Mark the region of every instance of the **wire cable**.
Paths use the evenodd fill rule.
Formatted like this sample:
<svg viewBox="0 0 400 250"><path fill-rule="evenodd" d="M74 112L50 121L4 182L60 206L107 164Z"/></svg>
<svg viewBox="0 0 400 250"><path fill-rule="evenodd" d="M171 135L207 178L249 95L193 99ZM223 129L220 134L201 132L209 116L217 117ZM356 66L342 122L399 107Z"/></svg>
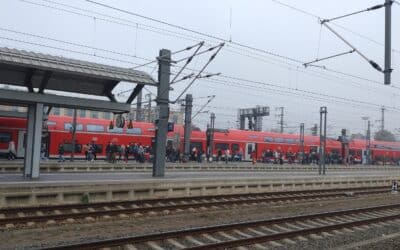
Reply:
<svg viewBox="0 0 400 250"><path fill-rule="evenodd" d="M41 0L48 2L65 6L83 11L89 12L90 13L94 13L98 15L107 16L108 18L112 18L120 20L121 18L113 17L114 16L105 15L101 13L85 9L72 6L56 2L49 0ZM194 37L186 34L176 33L176 32L173 34L177 34L181 35L180 37L176 36L175 37L179 38L188 39L188 38L194 41L199 39L198 37ZM303 11L298 8L290 6L292 8L291 9L302 12L304 14L310 15L314 17L319 17L317 18L322 19L318 16L305 11ZM38 5L50 8L55 8L55 7L51 6L34 3L31 2L26 0L20 0L20 1ZM132 26L125 23L116 22L111 20L103 20L106 21L113 22L117 24ZM239 52L230 50L229 49L225 49L225 51L227 51L238 54L244 54ZM227 44L227 46L232 48L235 49L240 49L238 48L232 44ZM287 7L290 5L284 4L280 1L273 1ZM340 72L341 75L350 76L350 74L344 72ZM56 9L63 11L70 12L72 12L71 11L63 9L57 8ZM124 19L123 18L124 22L129 22L133 23L132 21ZM298 60L293 60L297 63L305 63ZM87 16L87 15L79 13L74 12L74 14L82 15ZM248 51L251 53L255 53L258 51L252 50ZM330 70L332 72L339 73L339 71L337 70ZM173 32L168 30L162 29L163 30L167 32ZM364 79L361 77L355 77L361 80ZM368 79L369 82L372 82L373 80ZM280 59L285 58L283 55ZM241 47L242 50L246 48ZM376 82L380 84L382 83L380 82ZM149 27L156 28L152 26L151 26ZM153 32L155 31L151 30L149 30ZM170 35L165 33L164 33L166 35ZM325 68L324 70L329 70L327 69ZM137 26L133 26L131 27L135 27ZM284 63L288 63L286 62L284 61ZM267 55L269 55L268 52ZM186 37L181 37L184 36Z"/></svg>

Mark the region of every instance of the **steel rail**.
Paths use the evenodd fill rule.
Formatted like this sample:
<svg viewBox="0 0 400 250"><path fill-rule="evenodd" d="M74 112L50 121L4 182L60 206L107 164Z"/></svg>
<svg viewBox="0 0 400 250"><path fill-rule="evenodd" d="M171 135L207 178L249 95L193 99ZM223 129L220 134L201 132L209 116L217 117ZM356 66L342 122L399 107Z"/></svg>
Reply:
<svg viewBox="0 0 400 250"><path fill-rule="evenodd" d="M26 213L29 212L42 211L62 210L95 208L107 206L124 206L152 204L178 202L189 202L193 200L201 200L243 198L264 196L288 195L318 193L320 192L324 193L347 192L362 190L366 190L385 189L390 190L391 186L385 185L384 186L364 187L337 188L329 189L296 190L286 191L276 191L257 193L237 194L215 195L196 196L186 197L177 197L157 199L150 199L127 201L96 202L95 203L79 204L67 204L43 206L15 207L0 208L0 214L5 214L22 212Z"/></svg>
<svg viewBox="0 0 400 250"><path fill-rule="evenodd" d="M266 220L261 220L212 226L193 228L189 229L137 236L116 238L112 239L89 242L45 248L41 249L53 250L64 249L95 249L103 247L114 247L129 244L138 244L150 241L159 241L171 238L180 238L186 236L190 236L209 233L213 233L238 229L261 226L267 226L291 222L325 218L354 214L359 214L384 210L396 209L400 209L400 203L387 205L334 211L296 216L283 217ZM375 218L371 218L349 222L339 223L332 225L328 225L298 230L292 230L288 232L272 234L272 235L259 236L242 239L202 245L191 249L206 249L223 248L242 245L247 245L276 239L280 239L300 235L306 235L312 233L319 233L328 230L374 223L382 221L400 218L400 211L395 214L380 216Z"/></svg>

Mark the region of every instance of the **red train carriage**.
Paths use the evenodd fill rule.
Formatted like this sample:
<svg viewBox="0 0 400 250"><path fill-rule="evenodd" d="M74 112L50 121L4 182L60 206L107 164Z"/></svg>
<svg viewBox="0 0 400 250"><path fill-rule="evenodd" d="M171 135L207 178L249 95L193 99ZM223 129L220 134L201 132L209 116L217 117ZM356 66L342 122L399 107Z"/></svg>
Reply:
<svg viewBox="0 0 400 250"><path fill-rule="evenodd" d="M224 151L229 148L233 155L241 153L243 160L251 160L251 154L254 150L258 160L262 160L263 153L267 151L276 151L286 153L290 152L295 153L300 152L299 135L264 132L233 130L216 130L214 134L214 146L213 155L217 155L218 150ZM155 129L153 123L133 122L133 128L119 128L109 129L110 120L83 118L77 118L75 151L78 157L84 157L83 145L94 140L97 147L99 157L105 157L105 148L108 142L115 141L119 144L139 143L145 146L151 145ZM50 157L57 157L59 144L63 144L67 155L72 149L72 117L50 116L45 126L42 138L48 149ZM8 118L0 117L0 153L7 153L8 141L12 140L16 143L17 157L24 157L24 144L26 129L26 120L21 118ZM373 158L377 160L400 160L400 142L391 142L371 141L371 149ZM176 125L173 132L168 132L168 145L178 148L183 152L183 126ZM193 130L191 136L191 150L194 146L206 153L207 138L205 131ZM351 154L357 159L361 159L362 152L366 150L366 140L352 140L349 145ZM319 136L305 136L304 151L308 152L317 151L319 146ZM341 144L335 138L327 138L327 153L336 154L341 153Z"/></svg>

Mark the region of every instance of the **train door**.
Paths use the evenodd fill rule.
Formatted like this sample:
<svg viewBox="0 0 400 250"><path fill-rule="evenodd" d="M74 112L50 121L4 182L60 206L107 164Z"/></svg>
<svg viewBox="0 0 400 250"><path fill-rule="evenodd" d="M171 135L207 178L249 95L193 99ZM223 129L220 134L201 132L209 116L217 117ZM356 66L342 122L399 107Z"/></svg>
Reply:
<svg viewBox="0 0 400 250"><path fill-rule="evenodd" d="M255 149L256 151L256 143L252 142L248 143L246 143L245 156L245 160L251 160L251 154Z"/></svg>
<svg viewBox="0 0 400 250"><path fill-rule="evenodd" d="M23 158L25 154L26 138L26 131L21 130L19 131L18 132L17 150L17 157L19 157Z"/></svg>

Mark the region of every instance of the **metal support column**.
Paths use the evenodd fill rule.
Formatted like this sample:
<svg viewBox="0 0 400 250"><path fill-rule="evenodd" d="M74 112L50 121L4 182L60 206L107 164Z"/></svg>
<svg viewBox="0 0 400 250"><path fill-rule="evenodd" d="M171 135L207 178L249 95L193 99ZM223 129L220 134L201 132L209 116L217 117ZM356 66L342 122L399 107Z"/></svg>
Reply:
<svg viewBox="0 0 400 250"><path fill-rule="evenodd" d="M42 134L43 117L44 105L41 103L37 103L28 106L28 114L27 121L28 119L26 146L24 162L24 176L31 178L39 178L40 164L40 154Z"/></svg>
<svg viewBox="0 0 400 250"><path fill-rule="evenodd" d="M147 110L148 116L148 120L146 121L151 122L151 94L149 93L150 94L146 94L145 97L146 97L148 101Z"/></svg>
<svg viewBox="0 0 400 250"><path fill-rule="evenodd" d="M153 177L164 177L165 173L166 144L168 124L169 112L169 102L170 80L170 75L171 53L169 50L164 49L160 50L158 61L159 65L158 79L157 96L156 100L157 102L158 115L158 119L154 122L156 123L154 159L153 164Z"/></svg>
<svg viewBox="0 0 400 250"><path fill-rule="evenodd" d="M391 65L391 7L393 1L391 0L385 0L385 51L384 55L385 55L384 76L384 84L389 85L391 82L391 70L392 72Z"/></svg>
<svg viewBox="0 0 400 250"><path fill-rule="evenodd" d="M70 161L74 161L74 157L76 141L76 134L77 118L77 109L74 109L73 112L72 130L71 132L72 132L71 142L72 146L71 153L71 157Z"/></svg>
<svg viewBox="0 0 400 250"><path fill-rule="evenodd" d="M320 138L319 157L319 174L325 175L325 170L326 166L325 166L326 146L326 130L327 112L327 108L325 107L321 107L320 110Z"/></svg>
<svg viewBox="0 0 400 250"><path fill-rule="evenodd" d="M188 160L189 159L190 151L190 139L192 123L191 119L192 113L192 108L193 98L191 94L187 94L185 100L185 115L184 134L184 154L185 160Z"/></svg>
<svg viewBox="0 0 400 250"><path fill-rule="evenodd" d="M370 121L368 120L366 142L366 165L371 164L371 157L370 153L371 141L371 136L370 125Z"/></svg>
<svg viewBox="0 0 400 250"><path fill-rule="evenodd" d="M143 121L142 108L142 89L137 96L137 100L136 115L136 121Z"/></svg>
<svg viewBox="0 0 400 250"><path fill-rule="evenodd" d="M304 123L301 123L300 126L300 149L301 159L301 163L303 163L304 159Z"/></svg>
<svg viewBox="0 0 400 250"><path fill-rule="evenodd" d="M215 115L216 114L212 113L211 114L210 120L211 118L210 127L210 149L209 156L211 160L213 158L214 144L214 137L215 121Z"/></svg>

